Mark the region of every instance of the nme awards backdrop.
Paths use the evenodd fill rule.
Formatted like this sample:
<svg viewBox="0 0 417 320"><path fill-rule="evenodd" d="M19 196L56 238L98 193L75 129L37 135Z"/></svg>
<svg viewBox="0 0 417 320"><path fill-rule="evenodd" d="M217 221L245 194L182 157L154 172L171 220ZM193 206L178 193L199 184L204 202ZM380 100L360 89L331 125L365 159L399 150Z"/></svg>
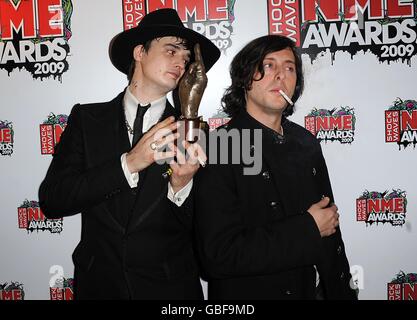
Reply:
<svg viewBox="0 0 417 320"><path fill-rule="evenodd" d="M186 25L210 38L222 51L221 58L208 74L209 84L202 101L200 112L213 128L227 121L219 109L221 96L229 84L228 67L235 54L250 40L266 34L283 34L293 38L302 53L306 79L306 88L291 119L307 128L320 140L327 161L341 220L341 226L353 277L360 289L359 298L388 300L417 299L417 149L417 1L409 0L134 0L0 0L0 84L1 88L0 131L1 196L0 207L0 300L39 299L72 299L73 275L72 252L80 238L80 215L57 220L47 220L39 209L37 195L39 185L46 173L56 144L65 128L68 114L75 103L109 101L127 85L125 77L112 66L108 57L108 43L117 32L137 25L145 13L165 7L175 8Z"/></svg>

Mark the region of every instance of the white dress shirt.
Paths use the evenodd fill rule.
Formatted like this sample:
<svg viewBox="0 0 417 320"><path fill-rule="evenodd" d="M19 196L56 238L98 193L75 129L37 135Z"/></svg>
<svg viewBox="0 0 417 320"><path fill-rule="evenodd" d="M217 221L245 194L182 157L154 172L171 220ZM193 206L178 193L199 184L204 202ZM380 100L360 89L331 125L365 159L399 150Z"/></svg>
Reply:
<svg viewBox="0 0 417 320"><path fill-rule="evenodd" d="M142 132L146 132L155 124L156 124L162 115L166 105L166 96L154 101L150 102L151 105L144 115L143 122ZM123 104L125 113L125 117L131 128L133 128L139 102L131 92L129 87L127 87L123 100ZM167 197L178 206L182 205L189 195L193 184L193 179L187 185L176 193L175 194L170 183L168 181L168 192ZM139 175L137 172L131 173L128 169L126 158L127 152L121 155L121 165L126 178L131 188L137 187L139 180ZM128 132L130 144L132 143L133 135L129 132Z"/></svg>

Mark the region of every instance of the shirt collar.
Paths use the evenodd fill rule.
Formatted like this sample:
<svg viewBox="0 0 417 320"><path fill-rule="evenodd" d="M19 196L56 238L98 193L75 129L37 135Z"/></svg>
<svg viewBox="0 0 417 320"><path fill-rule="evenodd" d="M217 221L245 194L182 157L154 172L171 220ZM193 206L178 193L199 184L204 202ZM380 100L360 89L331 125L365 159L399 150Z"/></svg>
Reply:
<svg viewBox="0 0 417 320"><path fill-rule="evenodd" d="M125 111L126 118L129 123L133 123L136 116L137 109L139 102L137 98L131 92L129 87L126 87L125 94L123 100ZM151 102L150 101L151 106L145 114L145 117L149 117L150 119L155 120L155 124L162 115L166 105L167 96L164 96L160 98Z"/></svg>
<svg viewBox="0 0 417 320"><path fill-rule="evenodd" d="M284 117L282 117L281 123L283 130L284 135L281 135L274 130L265 125L257 120L248 113L246 109L243 109L234 117L237 121L237 123L243 124L243 128L254 129L262 129L262 135L263 139L268 139L266 140L271 141L275 144L281 144L285 142L282 142L288 140L289 129L289 125L290 121Z"/></svg>

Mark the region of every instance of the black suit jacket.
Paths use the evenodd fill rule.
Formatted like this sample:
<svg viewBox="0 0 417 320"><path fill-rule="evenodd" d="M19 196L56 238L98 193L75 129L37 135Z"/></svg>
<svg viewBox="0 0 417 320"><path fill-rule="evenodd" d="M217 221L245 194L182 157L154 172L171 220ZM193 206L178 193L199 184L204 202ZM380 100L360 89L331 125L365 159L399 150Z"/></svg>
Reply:
<svg viewBox="0 0 417 320"><path fill-rule="evenodd" d="M131 189L127 182L121 167L120 156L131 149L125 124L122 102L124 92L110 102L85 105L76 105L72 110L65 130L57 147L51 164L46 176L39 189L40 207L47 218L57 218L71 215L81 212L82 218L81 240L73 254L75 269L75 298L80 299L202 299L203 297L197 265L193 254L191 225L192 213L192 194L179 208L167 198L167 189L168 181L161 176L169 166L154 163L146 169L137 189ZM178 116L168 101L161 120L171 115Z"/></svg>
<svg viewBox="0 0 417 320"><path fill-rule="evenodd" d="M351 278L340 229L330 237L322 238L313 218L306 211L312 204L320 200L322 195L333 196L326 165L318 141L306 130L300 126L287 120L283 121L285 137L284 144L277 134L257 121L243 110L226 125L227 132L238 131L241 137L244 129L250 129L251 144L244 144L240 147L253 154L257 153L261 155L262 168L258 175L243 175L244 164L210 164L198 173L194 181L195 190L196 234L203 267L208 275L208 294L210 299L315 299L316 295L316 265L320 276L325 299L355 299L355 292L348 286ZM262 151L259 144L254 144L254 128L262 131ZM229 145L229 159L233 156ZM213 161L211 149L208 158Z"/></svg>

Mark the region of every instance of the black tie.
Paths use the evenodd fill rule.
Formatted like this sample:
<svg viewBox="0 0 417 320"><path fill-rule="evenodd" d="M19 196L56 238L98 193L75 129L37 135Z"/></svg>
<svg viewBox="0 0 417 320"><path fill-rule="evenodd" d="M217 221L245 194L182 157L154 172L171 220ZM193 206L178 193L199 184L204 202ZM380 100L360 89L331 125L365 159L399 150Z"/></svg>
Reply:
<svg viewBox="0 0 417 320"><path fill-rule="evenodd" d="M149 104L145 106L141 106L139 103L137 110L136 117L134 121L133 134L132 147L134 147L138 141L139 141L143 134L142 128L143 126L143 119L144 115L148 109L151 105Z"/></svg>

